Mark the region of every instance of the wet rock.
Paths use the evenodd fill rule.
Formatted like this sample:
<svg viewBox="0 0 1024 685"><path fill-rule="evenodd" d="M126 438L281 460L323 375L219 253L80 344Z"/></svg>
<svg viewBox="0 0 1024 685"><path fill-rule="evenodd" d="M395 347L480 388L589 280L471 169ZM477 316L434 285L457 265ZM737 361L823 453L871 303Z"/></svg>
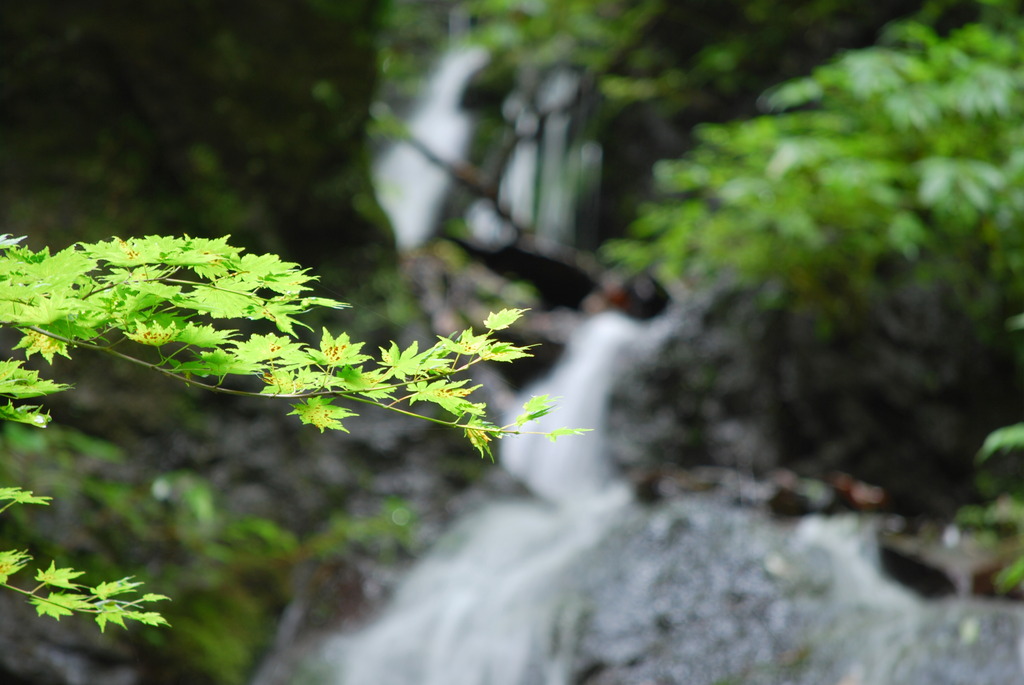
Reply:
<svg viewBox="0 0 1024 685"><path fill-rule="evenodd" d="M942 290L908 287L877 303L857 329L823 335L807 315L768 308L772 289L747 290L721 285L688 295L659 322L665 331L635 345L636 366L621 379L613 395L610 420L615 452L625 466L714 464L763 475L780 466L813 478L837 471L885 490L885 506L902 513L949 513L972 497L973 457L987 432L1010 422L1018 391L1009 360L974 337L972 324Z"/></svg>
<svg viewBox="0 0 1024 685"><path fill-rule="evenodd" d="M835 502L834 491L822 481L811 479L801 478L791 471L779 469L771 473L768 482L770 494L766 503L769 511L780 516L796 517L814 513L824 513L830 510Z"/></svg>
<svg viewBox="0 0 1024 685"><path fill-rule="evenodd" d="M1024 619L1024 611L1013 604L967 600L925 601L880 574L872 527L853 517L812 518L793 529L775 524L754 510L736 508L719 492L670 501L624 518L622 525L579 565L578 590L587 602L574 664L575 682L582 685L647 685L651 683L740 683L747 685L821 685L825 683L857 683L863 685L1002 685L1024 679L1017 651Z"/></svg>
<svg viewBox="0 0 1024 685"><path fill-rule="evenodd" d="M636 498L639 502L648 504L671 498L678 497L687 492L695 492L704 491L717 487L717 480L700 473L666 465L656 468L635 470L627 475Z"/></svg>

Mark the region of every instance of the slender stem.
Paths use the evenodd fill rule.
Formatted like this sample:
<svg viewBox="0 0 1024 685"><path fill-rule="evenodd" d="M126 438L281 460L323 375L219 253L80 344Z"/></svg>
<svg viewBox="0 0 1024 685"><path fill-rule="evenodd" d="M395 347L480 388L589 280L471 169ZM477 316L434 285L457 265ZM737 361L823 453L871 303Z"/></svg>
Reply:
<svg viewBox="0 0 1024 685"><path fill-rule="evenodd" d="M34 592L30 592L4 582L5 583L0 583L0 587L3 587L24 595L26 596L35 597Z"/></svg>
<svg viewBox="0 0 1024 685"><path fill-rule="evenodd" d="M62 607L68 610L81 613L101 614L109 610L102 605L108 602L115 604L120 609L130 608L137 609L141 608L142 598L131 601L111 599L102 600L94 594L83 595L84 601L91 606L69 608L58 602L53 601L37 593L47 585L42 584L31 591L24 590L3 581L0 586L7 589L34 599L39 602Z"/></svg>
<svg viewBox="0 0 1024 685"><path fill-rule="evenodd" d="M22 327L71 345L108 354L159 373L167 377L216 393L234 396L285 399L305 399L321 396L341 397L352 401L370 405L451 428L469 428L495 434L519 434L523 431L508 431L498 427L492 428L460 424L458 420L449 421L402 409L396 406L354 394L359 391L346 392L333 390L302 393L291 393L269 394L238 390L191 379L160 366L120 352L111 348L71 339L35 326ZM372 389L375 391L394 389L408 385L423 379L412 379L408 381ZM478 357L451 371L452 374L464 371L482 360Z"/></svg>

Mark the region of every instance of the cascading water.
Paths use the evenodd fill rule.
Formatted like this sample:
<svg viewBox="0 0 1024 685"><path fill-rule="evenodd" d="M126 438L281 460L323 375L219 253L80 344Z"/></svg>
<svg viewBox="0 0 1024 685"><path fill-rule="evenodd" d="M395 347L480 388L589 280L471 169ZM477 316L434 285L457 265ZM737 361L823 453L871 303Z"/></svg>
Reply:
<svg viewBox="0 0 1024 685"><path fill-rule="evenodd" d="M499 202L518 227L528 228L536 239L551 244L590 248L595 247L579 229L596 221L596 204L602 157L600 145L586 137L587 114L580 73L566 66L552 70L534 89L520 89L510 95L504 103L503 115L515 132L517 141L510 155L499 185ZM511 239L510 232L489 201L479 200L467 211L467 221L475 238L484 243L500 244Z"/></svg>
<svg viewBox="0 0 1024 685"><path fill-rule="evenodd" d="M647 509L634 504L610 461L603 429L609 393L627 343L657 335L650 326L607 312L581 324L552 376L528 391L560 398L548 424L595 428L592 433L551 442L531 435L507 439L501 445L502 464L539 497L490 505L460 521L410 573L380 616L360 631L332 637L290 683L317 685L634 685L653 683L776 685L1007 685L1024 682L1021 609L960 600L926 602L883 577L872 558L873 542L852 519L809 518L795 532L750 509L737 506L731 492L694 494ZM402 185L403 202L386 203L403 245L414 246L428 237L446 182L427 185L426 160L410 149L407 159L380 164L399 167L383 184ZM462 66L436 78L457 89L482 57L461 55ZM430 131L410 124L415 134L441 156ZM538 164L528 142L523 151L535 177ZM440 133L449 129L445 120L433 120ZM429 94L456 103L450 92ZM531 222L539 204L531 196Z"/></svg>
<svg viewBox="0 0 1024 685"><path fill-rule="evenodd" d="M603 313L580 325L552 375L526 393L559 395L561 411L550 415L554 424L596 427L590 437L545 441L509 437L502 446L502 463L542 497L492 504L460 521L408 575L383 613L363 630L330 639L321 650L322 659L303 685L642 685L648 683L743 683L747 685L1005 685L1024 682L1024 611L1012 605L959 599L928 602L881 574L871 529L856 517L810 517L792 530L735 501L738 490L693 494L650 509L633 504L628 487L613 473L602 434L611 380L629 342L658 335L656 322L639 323L614 313Z"/></svg>
<svg viewBox="0 0 1024 685"><path fill-rule="evenodd" d="M525 435L504 441L501 446L501 461L504 468L524 482L533 493L555 502L562 502L606 489L614 480L615 474L605 438L603 414L617 370L616 358L629 341L640 338L643 324L613 312L606 312L584 323L571 340L564 359L549 377L527 390L527 394L560 397L558 411L543 418L537 423L537 430L549 430L562 426L591 428L587 434L551 443L544 435Z"/></svg>
<svg viewBox="0 0 1024 685"><path fill-rule="evenodd" d="M355 685L562 685L569 682L574 633L572 584L566 574L573 562L598 541L629 499L626 487L615 479L603 438L603 417L618 353L628 340L637 336L643 325L619 314L606 312L580 325L557 372L528 393L558 396L558 409L535 429L566 426L595 428L590 434L563 438L554 444L544 436L527 435L503 441L500 451L503 465L543 499L495 504L460 522L402 583L390 607L365 631L332 639L323 652L331 674L316 682ZM542 216L545 226L572 225L570 201L555 196L568 192L565 159L569 146L569 114L564 111L577 85L575 75L566 72L543 89L544 104L550 111L541 164L537 159L537 142L524 142L503 185L503 199L512 200L516 218L529 225ZM410 145L393 146L376 167L381 202L393 222L400 249L415 247L429 238L449 182L445 172ZM480 51L457 51L445 57L426 90L425 99L407 124L411 135L438 159L456 162L469 136L468 118L456 108L466 81L487 57ZM540 176L550 185L537 208L524 194ZM521 114L519 128L528 125L529 112ZM531 177L519 179L516 170Z"/></svg>
<svg viewBox="0 0 1024 685"><path fill-rule="evenodd" d="M443 202L451 182L449 174L408 143L399 142L389 148L373 169L381 205L391 220L399 249L406 250L420 246L431 237ZM486 64L488 57L485 50L478 48L460 48L447 53L425 86L424 95L406 124L410 136L440 160L450 163L459 162L464 156L472 129L472 119L459 105L469 79Z"/></svg>
<svg viewBox="0 0 1024 685"><path fill-rule="evenodd" d="M614 479L600 433L616 355L643 325L613 312L595 316L578 330L558 371L530 394L553 391L560 396L559 409L548 417L559 425L599 427L591 438L566 437L554 443L525 436L507 439L502 446L502 461L535 491L550 500L497 503L463 520L406 579L388 610L364 632L336 639L328 648L329 660L337 665L336 685L564 685L569 682L576 629L572 578L568 572L583 553L599 541L629 499L626 487Z"/></svg>

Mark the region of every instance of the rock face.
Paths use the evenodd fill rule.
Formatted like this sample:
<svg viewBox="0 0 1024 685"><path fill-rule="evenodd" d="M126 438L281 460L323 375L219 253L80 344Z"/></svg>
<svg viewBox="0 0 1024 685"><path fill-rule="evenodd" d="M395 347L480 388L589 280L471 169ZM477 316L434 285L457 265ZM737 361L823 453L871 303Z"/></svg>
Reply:
<svg viewBox="0 0 1024 685"><path fill-rule="evenodd" d="M680 683L766 685L998 685L1023 681L1024 671L1017 649L1024 629L1024 607L1016 602L951 598L928 600L882 576L872 522L855 514L807 517L795 525L774 520L756 508L736 504L739 482L715 490L667 500L648 507L609 497L559 508L532 501L494 503L461 522L412 573L396 594L396 601L364 630L335 636L308 649L286 674L259 683L318 685L371 682L392 685L489 682L505 685L674 685Z"/></svg>
<svg viewBox="0 0 1024 685"><path fill-rule="evenodd" d="M707 493L669 502L649 511L636 510L579 566L578 587L585 605L572 682L582 685L639 685L679 683L742 683L749 685L817 685L835 683L866 685L997 685L1022 681L1024 670L1016 653L1024 612L1017 604L960 600L926 602L878 575L873 562L874 547L868 531L852 517L807 519L792 532L753 511L739 508Z"/></svg>
<svg viewBox="0 0 1024 685"><path fill-rule="evenodd" d="M787 467L806 475L821 476L838 470L886 488L895 509L907 513L947 513L971 496L974 455L988 431L1016 420L1009 411L1018 393L1008 360L975 338L969 321L939 289L906 288L872 308L856 333L820 333L809 317L763 306L771 292L723 286L692 295L661 322L669 329L654 349L637 351L638 365L615 390L611 420L616 450L625 466L670 463L685 466L712 464L762 474L776 467Z"/></svg>

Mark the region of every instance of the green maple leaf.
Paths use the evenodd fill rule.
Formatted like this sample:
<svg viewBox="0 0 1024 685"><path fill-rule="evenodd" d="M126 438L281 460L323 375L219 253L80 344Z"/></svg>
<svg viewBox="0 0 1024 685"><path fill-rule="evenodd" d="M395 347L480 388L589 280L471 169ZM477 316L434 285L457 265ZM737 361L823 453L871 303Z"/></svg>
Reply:
<svg viewBox="0 0 1024 685"><path fill-rule="evenodd" d="M485 457L494 460L491 444L495 437L494 429L498 428L487 421L473 417L464 429L464 434L473 446L479 451L481 458Z"/></svg>
<svg viewBox="0 0 1024 685"><path fill-rule="evenodd" d="M247 340L233 343L234 350L238 359L245 362L260 363L273 360L303 364L307 358L302 345L290 338L271 334L257 334L250 336Z"/></svg>
<svg viewBox="0 0 1024 685"><path fill-rule="evenodd" d="M66 343L50 336L40 330L27 330L21 330L23 337L13 349L25 349L26 360L37 353L46 359L48 363L52 364L54 355L60 355L70 359Z"/></svg>
<svg viewBox="0 0 1024 685"><path fill-rule="evenodd" d="M36 606L37 614L41 616L46 615L50 616L57 620L64 616L72 615L75 611L92 611L93 607L86 596L74 593L50 593L46 598L38 597L31 597L29 601Z"/></svg>
<svg viewBox="0 0 1024 685"><path fill-rule="evenodd" d="M316 396L303 402L292 405L293 409L288 415L298 415L302 423L315 426L322 432L326 429L347 431L340 420L357 415L346 408L334 405L331 399L326 397Z"/></svg>
<svg viewBox="0 0 1024 685"><path fill-rule="evenodd" d="M268 320L274 323L278 330L289 335L294 335L294 326L298 325L309 329L308 325L294 318L293 315L305 312L309 309L302 300L296 301L288 298L276 299L264 301L261 306L251 308L251 317Z"/></svg>
<svg viewBox="0 0 1024 685"><path fill-rule="evenodd" d="M276 279L291 275L304 280L309 280L314 277L305 275L305 271L297 264L281 260L279 256L272 254L263 254L259 255L248 253L241 256L235 267L237 271L244 273L254 279L265 279L269 278Z"/></svg>
<svg viewBox="0 0 1024 685"><path fill-rule="evenodd" d="M296 296L310 288L306 284L317 277L307 274L308 270L300 268L298 264L283 261L275 254L245 254L233 266L235 270L229 278L220 283L223 287L253 289L264 288L288 296Z"/></svg>
<svg viewBox="0 0 1024 685"><path fill-rule="evenodd" d="M589 432L593 429L575 428L559 428L554 430L553 430L546 434L548 438L551 442L555 442L560 437L570 435L580 435L587 432Z"/></svg>
<svg viewBox="0 0 1024 685"><path fill-rule="evenodd" d="M0 396L15 398L23 398L34 397L51 394L65 390L72 386L41 378L36 370L22 368L22 362L15 360L0 360Z"/></svg>
<svg viewBox="0 0 1024 685"><path fill-rule="evenodd" d="M232 329L219 329L211 325L200 325L189 322L184 325L175 337L175 341L198 347L216 348L225 343L237 335L237 331Z"/></svg>
<svg viewBox="0 0 1024 685"><path fill-rule="evenodd" d="M93 595L100 599L106 599L110 597L132 591L144 583L138 582L131 582L130 576L116 581L104 582L95 587L91 588Z"/></svg>
<svg viewBox="0 0 1024 685"><path fill-rule="evenodd" d="M5 487L0 489L0 501L6 500L12 503L25 504L35 504L48 505L52 498L45 496L35 496L32 491L23 489L18 487Z"/></svg>
<svg viewBox="0 0 1024 685"><path fill-rule="evenodd" d="M144 624L153 626L170 625L162 615L156 612L147 612L129 611L124 614L126 618L137 621Z"/></svg>
<svg viewBox="0 0 1024 685"><path fill-rule="evenodd" d="M129 608L143 602L167 600L167 596L156 594L148 594L130 603L110 601L95 602L90 605L98 612L95 618L102 633L108 621L126 629L125 620L135 620L152 626L170 625L159 612L142 612ZM115 586L109 594L117 594L129 591L142 584L137 582L130 582L128 578L112 583L106 583L94 589L95 596L104 599L98 591L104 586Z"/></svg>
<svg viewBox="0 0 1024 685"><path fill-rule="evenodd" d="M238 292L225 290L201 284L190 292L183 292L176 297L173 302L178 307L189 309L206 314L214 318L234 318L245 317L254 319L267 318L260 315L258 306L261 301L257 296L246 292Z"/></svg>
<svg viewBox="0 0 1024 685"><path fill-rule="evenodd" d="M58 290L52 297L36 296L27 302L18 305L7 319L21 326L44 326L63 319L75 312L77 299L61 297Z"/></svg>
<svg viewBox="0 0 1024 685"><path fill-rule="evenodd" d="M96 267L95 260L90 259L75 248L67 248L53 255L46 254L44 259L22 262L17 265L13 282L24 287L24 296L39 296L71 290L82 278Z"/></svg>
<svg viewBox="0 0 1024 685"><path fill-rule="evenodd" d="M15 405L10 401L5 405L0 405L0 420L3 420L32 425L41 428L45 428L50 422L50 415L39 406L35 405Z"/></svg>
<svg viewBox="0 0 1024 685"><path fill-rule="evenodd" d="M52 560L50 567L45 571L41 570L37 570L35 580L41 583L48 585L70 589L74 589L81 586L71 581L81 575L85 572L77 571L71 568L63 568L59 569L55 567L55 563Z"/></svg>
<svg viewBox="0 0 1024 685"><path fill-rule="evenodd" d="M472 329L467 329L457 337L453 339L441 337L439 339L442 349L460 355L474 356L487 348L492 341L487 333L478 335L474 334Z"/></svg>
<svg viewBox="0 0 1024 685"><path fill-rule="evenodd" d="M150 236L146 238L162 262L169 265L187 267L207 278L212 278L227 272L229 262L238 258L242 250L227 243L231 236L209 239L205 238Z"/></svg>
<svg viewBox="0 0 1024 685"><path fill-rule="evenodd" d="M180 294L183 290L182 286L178 285L164 283L157 280L150 280L153 276L148 276L140 280L131 284L132 289L141 295L146 295L153 299L153 304L158 304L165 300L172 300Z"/></svg>
<svg viewBox="0 0 1024 685"><path fill-rule="evenodd" d="M525 347L521 347L505 342L496 342L480 352L480 358L487 361L510 362L516 359L532 356Z"/></svg>
<svg viewBox="0 0 1024 685"><path fill-rule="evenodd" d="M220 378L233 374L238 375L248 375L256 372L261 368L258 364L241 360L236 356L222 349L215 349L209 352L202 352L197 359L179 363L175 360L170 360L169 364L174 371L181 374L203 376L214 376Z"/></svg>
<svg viewBox="0 0 1024 685"><path fill-rule="evenodd" d="M155 593L147 593L141 597L139 601L143 602L162 601L169 600L170 598L164 595Z"/></svg>
<svg viewBox="0 0 1024 685"><path fill-rule="evenodd" d="M7 583L9 576L21 571L31 559L27 552L12 550L0 551L0 583Z"/></svg>
<svg viewBox="0 0 1024 685"><path fill-rule="evenodd" d="M529 422L537 420L551 412L554 408L554 400L547 395L534 396L523 405L523 412L517 418L515 422L516 427L520 427Z"/></svg>
<svg viewBox="0 0 1024 685"><path fill-rule="evenodd" d="M322 336L318 350L308 350L308 357L313 363L329 367L358 364L371 359L368 355L359 354L363 343L352 343L347 333L341 333L337 336L332 336L326 329L322 329Z"/></svg>
<svg viewBox="0 0 1024 685"><path fill-rule="evenodd" d="M413 341L411 345L404 350L400 350L396 343L392 342L389 349L380 348L380 364L389 370L389 374L399 379L403 380L411 376L419 375L425 371L424 362L435 353L433 349L419 354L418 341Z"/></svg>
<svg viewBox="0 0 1024 685"><path fill-rule="evenodd" d="M125 333L127 338L144 345L159 347L177 339L180 329L174 321L162 326L158 321L141 321L135 325L134 329Z"/></svg>
<svg viewBox="0 0 1024 685"><path fill-rule="evenodd" d="M325 384L330 384L331 378L322 373L311 370L307 368L293 369L279 368L263 372L262 379L267 385L260 394L287 395L296 395L310 392L316 390L322 390Z"/></svg>
<svg viewBox="0 0 1024 685"><path fill-rule="evenodd" d="M115 266L129 267L159 261L159 257L157 253L143 255L144 252L150 252L143 247L144 240L140 239L123 240L117 236L108 240L80 246L86 255L98 261L103 261Z"/></svg>
<svg viewBox="0 0 1024 685"><path fill-rule="evenodd" d="M507 328L521 317L528 310L522 309L504 309L496 313L490 313L484 323L485 327L491 331L502 330Z"/></svg>
<svg viewBox="0 0 1024 685"><path fill-rule="evenodd" d="M321 307L335 309L343 309L352 306L347 303L330 298L320 297L306 297L299 300L303 309L309 309L317 307Z"/></svg>
<svg viewBox="0 0 1024 685"><path fill-rule="evenodd" d="M481 386L464 387L467 382L466 380L453 383L443 380L429 382L420 382L412 384L411 389L415 391L409 400L410 406L418 401L425 401L435 403L456 416L460 417L466 414L481 415L485 412L485 404L471 402L464 398Z"/></svg>
<svg viewBox="0 0 1024 685"><path fill-rule="evenodd" d="M113 623L125 628L124 619L127 613L124 609L118 608L104 608L94 617L101 631L105 633L105 627L108 622Z"/></svg>
<svg viewBox="0 0 1024 685"><path fill-rule="evenodd" d="M354 392L371 399L381 399L393 397L393 389L386 387L379 387L387 379L387 373L380 370L365 372L360 367L346 366L335 370L335 377L340 383L344 390Z"/></svg>

